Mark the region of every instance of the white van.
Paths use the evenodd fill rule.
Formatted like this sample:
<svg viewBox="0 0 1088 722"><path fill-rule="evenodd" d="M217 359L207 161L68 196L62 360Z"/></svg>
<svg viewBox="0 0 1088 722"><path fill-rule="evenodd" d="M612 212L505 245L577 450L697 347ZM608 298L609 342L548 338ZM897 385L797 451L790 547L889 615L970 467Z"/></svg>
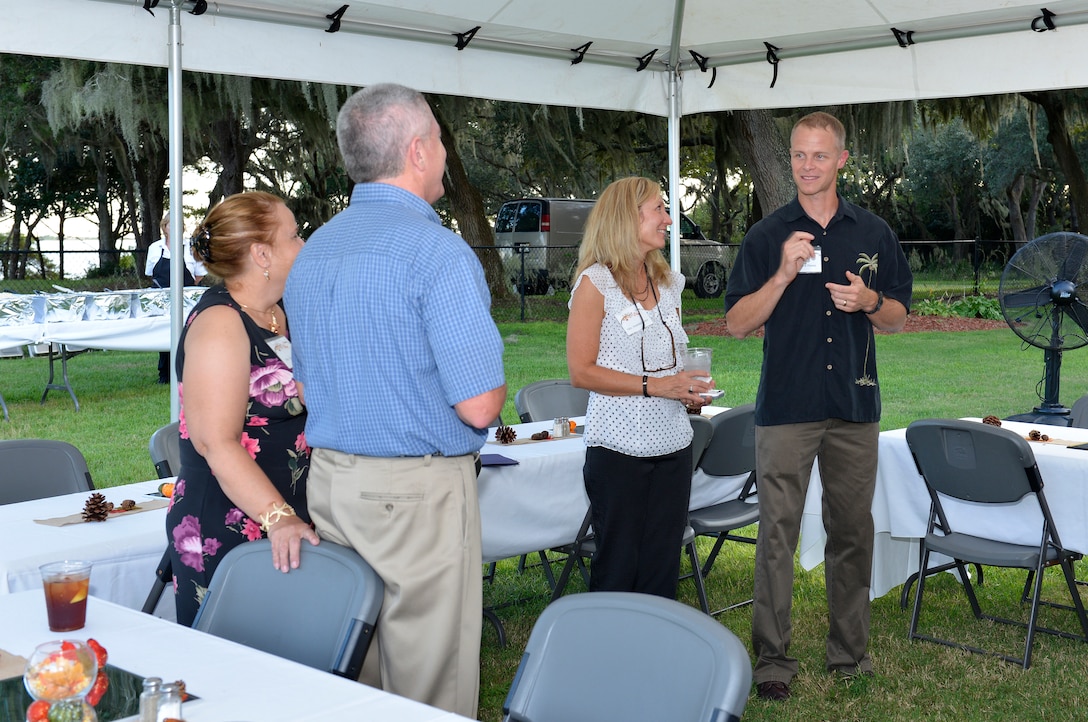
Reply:
<svg viewBox="0 0 1088 722"><path fill-rule="evenodd" d="M506 272L515 288L529 295L546 293L551 290L568 288L577 262L578 250L587 218L595 200L552 198L523 198L506 202L500 207L495 224L495 244L500 250ZM723 246L704 237L698 225L682 214L680 224L681 252L681 270L688 284L701 299L719 297L724 289L726 264ZM521 281L524 262L524 283Z"/></svg>

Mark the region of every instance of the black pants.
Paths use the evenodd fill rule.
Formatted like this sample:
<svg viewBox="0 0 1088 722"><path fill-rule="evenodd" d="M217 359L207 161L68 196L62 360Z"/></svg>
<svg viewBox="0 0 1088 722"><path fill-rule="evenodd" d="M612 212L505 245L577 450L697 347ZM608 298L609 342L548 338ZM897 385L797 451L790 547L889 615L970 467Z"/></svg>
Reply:
<svg viewBox="0 0 1088 722"><path fill-rule="evenodd" d="M653 457L633 457L601 447L588 447L583 471L585 486L592 510L592 522L596 544L596 553L591 563L590 591L633 591L675 598L678 580L682 537L686 523L691 483L691 445L669 455Z"/></svg>

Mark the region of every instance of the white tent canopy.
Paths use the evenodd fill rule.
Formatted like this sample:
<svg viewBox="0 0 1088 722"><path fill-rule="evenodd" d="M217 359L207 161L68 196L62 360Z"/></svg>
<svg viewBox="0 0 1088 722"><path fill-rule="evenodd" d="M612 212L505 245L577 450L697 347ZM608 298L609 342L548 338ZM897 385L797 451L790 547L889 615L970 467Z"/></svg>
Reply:
<svg viewBox="0 0 1088 722"><path fill-rule="evenodd" d="M5 17L0 52L170 67L171 178L181 179L181 73L186 70L361 86L393 81L427 92L534 103L636 111L669 117L669 188L679 187L679 119L683 114L736 109L796 107L989 94L1057 88L1088 87L1088 0L1052 0L1043 8L1027 0L377 0L364 2L323 0L0 0L0 17ZM181 330L181 263L174 267L174 343ZM171 183L171 208L181 208L181 183ZM181 236L181 213L173 214L170 233ZM673 244L672 265L678 267L679 244ZM674 222L678 222L679 203L673 203ZM171 417L178 418L176 392Z"/></svg>
<svg viewBox="0 0 1088 722"><path fill-rule="evenodd" d="M684 85L679 111L684 114L727 109L812 106L1087 86L1088 0L1054 0L1045 6L1054 15L1045 17L1039 0L577 0L384 0L348 3L337 33L326 32L343 0L209 0L203 15L190 15L197 2L184 0L182 7L183 67L189 70L357 85L394 80L423 91L525 102L631 110L669 116L668 81L669 70L679 68ZM5 26L0 51L167 66L170 0L0 0ZM765 42L777 48L777 82L770 88L775 73ZM656 50L644 71L637 73L638 59ZM701 72L690 51L706 59L707 72ZM581 63L571 64L584 44L590 43ZM458 33L468 44L458 51Z"/></svg>

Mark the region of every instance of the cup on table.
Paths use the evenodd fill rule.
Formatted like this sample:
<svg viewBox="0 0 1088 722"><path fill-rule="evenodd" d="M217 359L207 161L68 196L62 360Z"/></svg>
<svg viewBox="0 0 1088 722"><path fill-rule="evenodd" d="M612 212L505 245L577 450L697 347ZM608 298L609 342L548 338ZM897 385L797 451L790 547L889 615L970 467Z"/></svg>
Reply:
<svg viewBox="0 0 1088 722"><path fill-rule="evenodd" d="M67 632L83 628L86 620L86 609L92 563L87 561L66 560L44 564L40 566L46 603L49 627L52 632Z"/></svg>

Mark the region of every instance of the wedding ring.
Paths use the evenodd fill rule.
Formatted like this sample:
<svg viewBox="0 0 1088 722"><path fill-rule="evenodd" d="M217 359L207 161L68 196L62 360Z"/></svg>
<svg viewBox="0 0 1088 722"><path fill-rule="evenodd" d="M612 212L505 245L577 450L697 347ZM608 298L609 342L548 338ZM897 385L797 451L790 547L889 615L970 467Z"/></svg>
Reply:
<svg viewBox="0 0 1088 722"><path fill-rule="evenodd" d="M689 386L689 393L693 393L693 386Z"/></svg>

